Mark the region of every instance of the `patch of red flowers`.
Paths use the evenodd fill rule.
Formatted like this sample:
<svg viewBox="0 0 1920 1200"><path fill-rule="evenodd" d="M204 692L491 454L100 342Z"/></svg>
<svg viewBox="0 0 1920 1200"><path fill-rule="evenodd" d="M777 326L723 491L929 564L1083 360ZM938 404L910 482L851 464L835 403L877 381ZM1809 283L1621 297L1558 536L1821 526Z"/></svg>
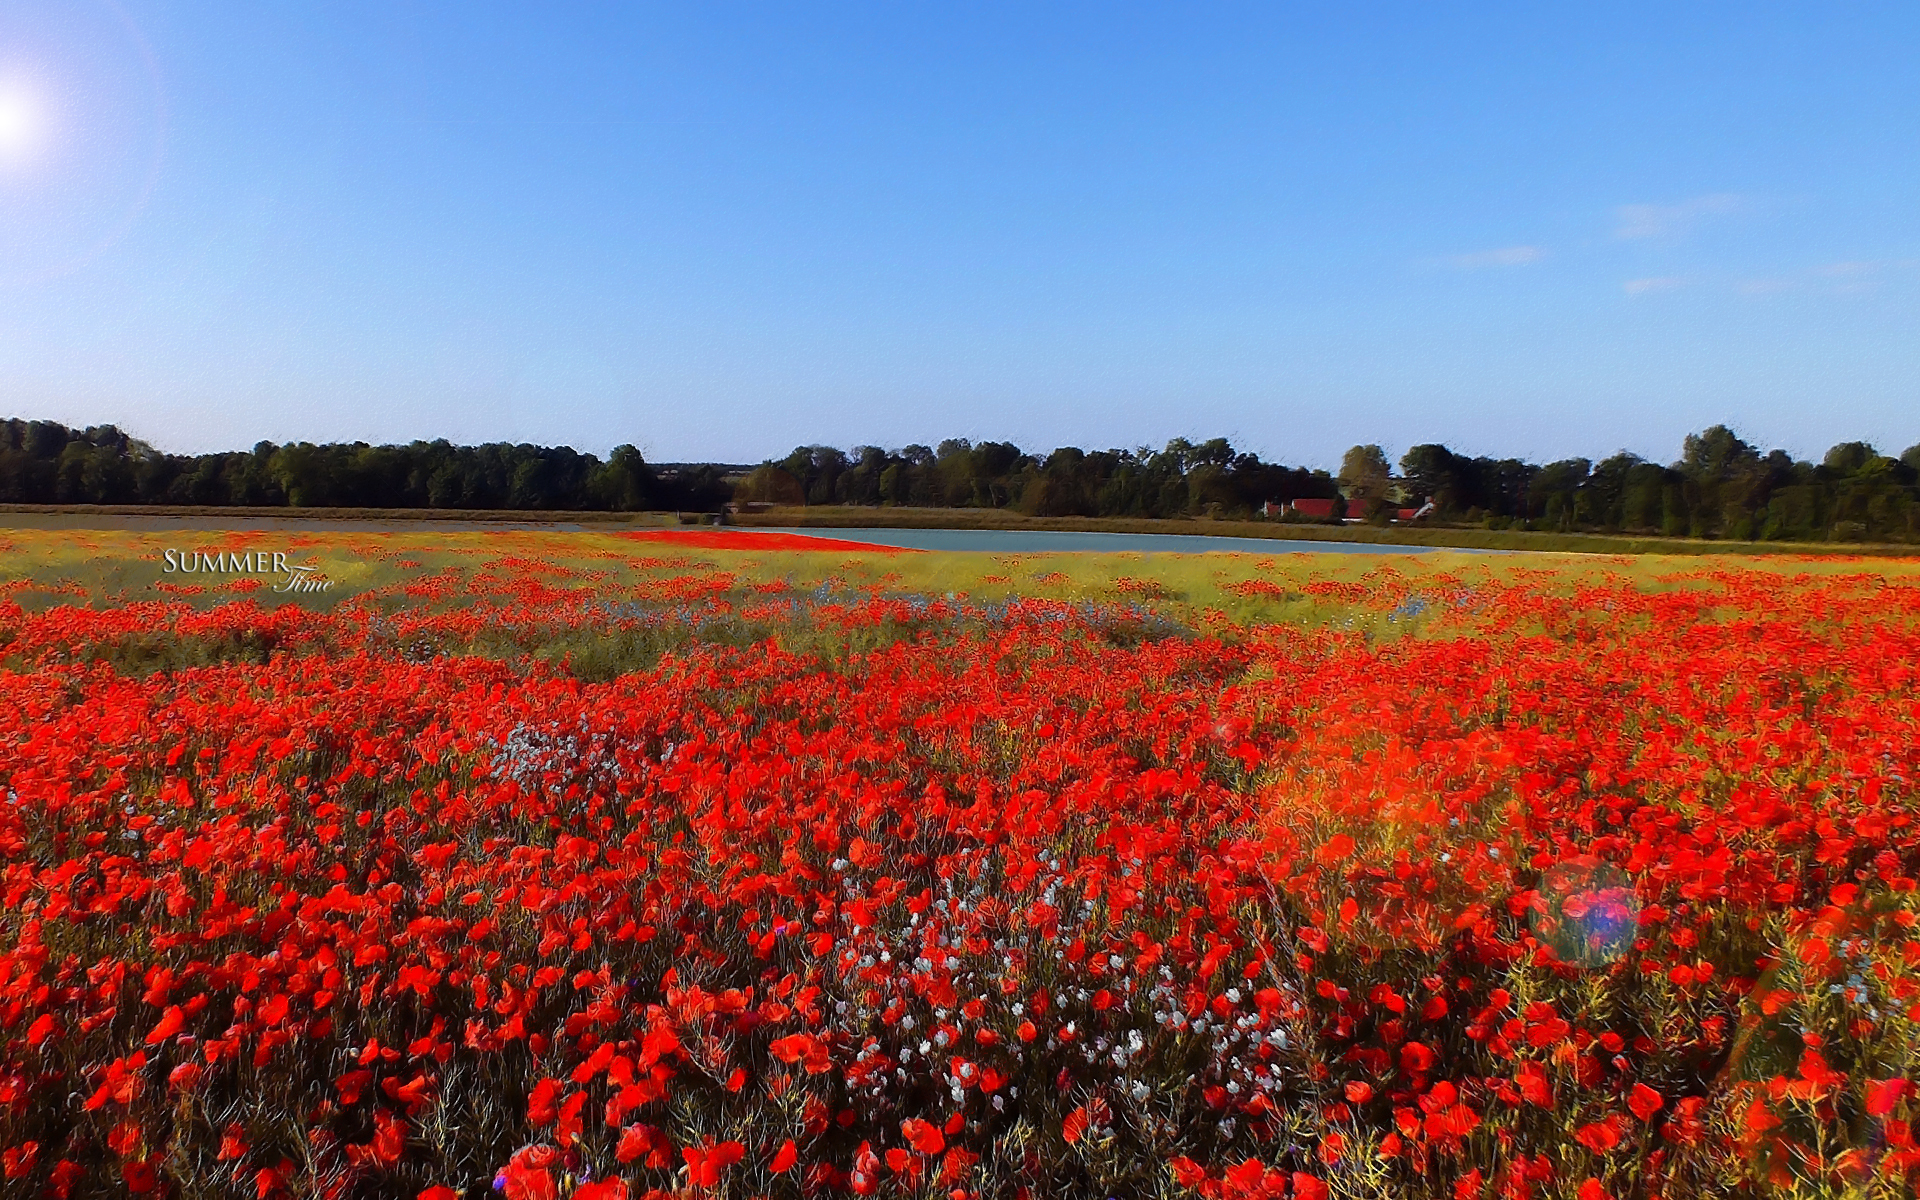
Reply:
<svg viewBox="0 0 1920 1200"><path fill-rule="evenodd" d="M0 607L0 1038L0 1166L11 1194L620 1197L654 1194L1325 1197L1381 1185L1398 1194L1535 1198L1911 1189L1920 1179L1919 1117L1920 595L1880 580L1718 570L1645 591L1522 572L1508 585L1393 572L1300 593L1378 623L1419 616L1424 635L1390 640L1347 626L1151 625L1061 603L978 607L885 594L810 604L721 575L685 576L613 605L596 581L521 567L494 602L445 611L419 596L388 608ZM659 619L698 629L747 609L782 632L742 648L691 642L655 665L598 683L500 649L547 629L616 637ZM94 653L154 628L213 647L214 664L143 673Z"/></svg>

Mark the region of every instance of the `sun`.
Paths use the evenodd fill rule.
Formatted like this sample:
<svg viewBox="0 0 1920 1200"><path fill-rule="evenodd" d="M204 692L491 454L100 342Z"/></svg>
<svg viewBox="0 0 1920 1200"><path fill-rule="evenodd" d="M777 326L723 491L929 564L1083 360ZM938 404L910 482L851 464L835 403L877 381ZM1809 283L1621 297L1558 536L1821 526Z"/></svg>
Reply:
<svg viewBox="0 0 1920 1200"><path fill-rule="evenodd" d="M0 162L12 166L23 166L37 156L44 143L47 125L44 107L34 89L20 81L0 79Z"/></svg>

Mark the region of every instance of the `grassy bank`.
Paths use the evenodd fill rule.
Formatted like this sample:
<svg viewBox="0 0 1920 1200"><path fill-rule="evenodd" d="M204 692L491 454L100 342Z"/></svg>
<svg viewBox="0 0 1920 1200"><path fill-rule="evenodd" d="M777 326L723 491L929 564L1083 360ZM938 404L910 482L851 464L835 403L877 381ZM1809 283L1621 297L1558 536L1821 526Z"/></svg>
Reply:
<svg viewBox="0 0 1920 1200"><path fill-rule="evenodd" d="M1081 517L1032 517L1004 510L952 508L881 508L846 506L814 506L776 509L729 518L733 524L749 527L786 528L879 528L1066 531L1172 534L1420 546L1446 548L1599 554L1718 555L1849 555L1920 557L1920 545L1730 541L1649 536L1535 532L1418 525L1389 526L1300 524L1282 521Z"/></svg>
<svg viewBox="0 0 1920 1200"><path fill-rule="evenodd" d="M215 529L219 520L337 520L434 523L455 522L527 524L584 524L651 527L677 524L676 514L669 512L635 512L394 508L177 505L66 505L0 504L0 528L68 527L115 528L123 518L203 521Z"/></svg>
<svg viewBox="0 0 1920 1200"><path fill-rule="evenodd" d="M282 595L271 577L253 582L226 574L168 572L163 552L185 545L179 535L129 530L0 530L0 601L10 598L33 611L55 604L118 605L165 598L206 610L236 600L326 610L347 601L417 604L426 596L451 609L524 588L529 597L568 595L584 604L679 596L693 578L725 573L724 594L743 609L785 596L840 600L861 595L960 597L989 604L1021 598L1151 607L1199 629L1218 615L1237 623L1362 624L1377 635L1415 634L1436 612L1419 605L1396 617L1344 604L1341 586L1398 579L1409 595L1506 586L1546 569L1567 587L1629 585L1651 593L1689 587L1702 570L1721 566L1799 576L1876 574L1904 584L1920 572L1920 561L1886 558L1866 567L1847 561L1810 562L1785 556L1705 562L1697 557L1544 554L1525 558L1440 552L1417 555L1340 554L1146 554L1139 552L938 553L758 548L744 532L739 549L677 544L605 528L575 532L503 529L481 531L417 529L408 532L242 531L193 539L194 549L284 553L333 581L325 591Z"/></svg>

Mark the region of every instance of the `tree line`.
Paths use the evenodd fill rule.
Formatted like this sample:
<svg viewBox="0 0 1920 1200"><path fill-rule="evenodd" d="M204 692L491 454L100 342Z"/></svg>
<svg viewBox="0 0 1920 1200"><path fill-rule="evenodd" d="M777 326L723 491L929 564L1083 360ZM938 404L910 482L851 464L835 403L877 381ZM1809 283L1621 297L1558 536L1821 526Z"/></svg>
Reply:
<svg viewBox="0 0 1920 1200"><path fill-rule="evenodd" d="M194 455L166 454L108 424L78 431L51 421L0 421L0 503L487 509L574 511L717 510L731 495L720 468L709 467L663 472L651 467L633 445L618 446L605 460L567 448L501 443L462 447L443 440L377 446L364 443L258 443L252 450Z"/></svg>
<svg viewBox="0 0 1920 1200"><path fill-rule="evenodd" d="M995 508L1035 515L1150 518L1271 516L1284 521L1359 519L1385 523L1419 512L1423 522L1505 529L1638 533L1755 540L1920 541L1920 445L1893 457L1857 440L1836 445L1817 463L1752 446L1723 425L1686 437L1677 461L1663 464L1629 454L1537 464L1518 459L1463 455L1437 443L1413 446L1394 465L1378 445L1355 446L1336 472L1270 463L1219 438L1198 443L1176 438L1161 449L1059 450L1030 454L1010 442L954 440L899 448L806 446L745 472L718 465L657 468L626 444L603 459L565 447L499 444L460 446L441 440L403 445L260 443L251 450L188 456L163 453L109 425L76 430L52 421L0 421L0 503L491 509L566 511L719 511L726 503Z"/></svg>
<svg viewBox="0 0 1920 1200"><path fill-rule="evenodd" d="M736 500L744 503L874 505L1005 508L1039 516L1169 517L1199 515L1244 516L1271 502L1283 504L1299 498L1338 496L1339 482L1327 471L1265 463L1256 454L1236 452L1225 438L1196 444L1177 438L1161 449L1086 451L1068 446L1043 456L1029 455L1011 443L952 439L932 448L916 445L893 451L861 446L850 455L830 446L804 446L751 472L736 487Z"/></svg>
<svg viewBox="0 0 1920 1200"><path fill-rule="evenodd" d="M1395 467L1377 444L1349 449L1338 473L1267 463L1219 438L1197 444L1177 438L1162 449L1086 451L1072 446L1033 456L1008 443L955 440L903 449L803 447L754 469L736 487L735 499L746 503L1007 508L1036 516L1167 517L1250 517L1280 507L1282 520L1392 522L1418 513L1421 521L1488 528L1650 534L1750 540L1920 541L1920 445L1894 458L1860 441L1837 444L1817 463L1797 460L1782 450L1762 452L1722 424L1685 438L1679 460L1666 465L1623 452L1599 461L1578 457L1546 463L1460 454L1436 443L1413 446ZM1299 500L1332 501L1304 507L1323 515L1307 516L1293 508Z"/></svg>
<svg viewBox="0 0 1920 1200"><path fill-rule="evenodd" d="M1439 517L1500 528L1642 533L1741 540L1844 541L1920 541L1920 444L1892 457L1863 441L1833 445L1818 463L1796 459L1779 449L1764 453L1721 424L1685 438L1678 462L1661 465L1624 452L1596 462L1577 457L1542 465L1460 456L1439 445L1414 446L1401 460L1398 486L1404 494L1432 501Z"/></svg>

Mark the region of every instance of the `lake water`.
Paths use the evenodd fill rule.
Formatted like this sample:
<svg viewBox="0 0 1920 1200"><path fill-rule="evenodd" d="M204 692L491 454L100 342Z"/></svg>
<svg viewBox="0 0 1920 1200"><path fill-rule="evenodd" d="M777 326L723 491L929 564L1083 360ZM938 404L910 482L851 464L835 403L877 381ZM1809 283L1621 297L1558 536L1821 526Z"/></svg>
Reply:
<svg viewBox="0 0 1920 1200"><path fill-rule="evenodd" d="M1312 553L1402 554L1431 552L1431 547L1355 542L1231 537L1181 534L1151 534L1075 531L913 529L809 528L780 528L776 532L930 551L974 551L1000 553L1085 552L1192 553L1217 552L1265 554Z"/></svg>

